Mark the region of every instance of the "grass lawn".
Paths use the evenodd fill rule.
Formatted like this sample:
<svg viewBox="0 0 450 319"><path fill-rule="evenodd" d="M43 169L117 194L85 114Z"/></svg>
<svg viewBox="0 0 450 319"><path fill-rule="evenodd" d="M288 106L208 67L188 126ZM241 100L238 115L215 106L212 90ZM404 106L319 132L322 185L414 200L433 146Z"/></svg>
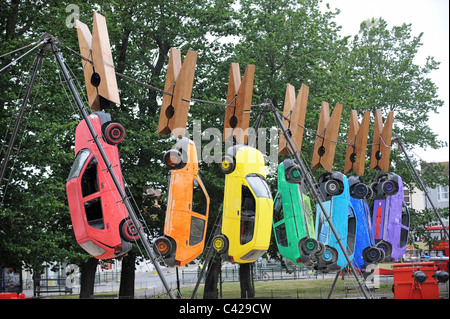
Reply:
<svg viewBox="0 0 450 319"><path fill-rule="evenodd" d="M334 279L315 279L310 280L269 281L265 282L255 282L255 298L282 298L287 299L291 298L310 299L314 299L327 298ZM354 281L338 279L331 298L363 297L362 293L355 289L358 285ZM222 298L226 299L240 298L240 285L237 281L236 283L226 283L222 284ZM377 289L377 293L384 293L388 294L391 290L392 285L380 283L380 288ZM182 297L188 299L192 297L193 287L189 287L181 289ZM202 300L204 287L202 284L197 291L197 298ZM344 287L344 282L353 287L348 293Z"/></svg>
<svg viewBox="0 0 450 319"><path fill-rule="evenodd" d="M287 280L259 282L255 282L255 298L284 299L327 299L330 290L334 279L312 279L310 280ZM346 280L338 279L331 298L336 299L355 297L365 297L355 288L358 286L354 281L347 279ZM240 282L222 283L222 296L218 298L229 299L240 299ZM389 298L393 298L390 284L380 283L380 287L376 291L377 294L382 294ZM181 289L182 299L190 299L194 288L195 287L192 286ZM108 299L113 298L117 298L118 292L110 292L108 293L99 293L97 297ZM61 296L49 296L48 299L78 299L79 295L63 295ZM203 294L204 284L199 286L197 293L197 299L203 299ZM153 297L156 299L168 299L168 296L166 294ZM344 287L344 282L353 287L350 291L346 291Z"/></svg>

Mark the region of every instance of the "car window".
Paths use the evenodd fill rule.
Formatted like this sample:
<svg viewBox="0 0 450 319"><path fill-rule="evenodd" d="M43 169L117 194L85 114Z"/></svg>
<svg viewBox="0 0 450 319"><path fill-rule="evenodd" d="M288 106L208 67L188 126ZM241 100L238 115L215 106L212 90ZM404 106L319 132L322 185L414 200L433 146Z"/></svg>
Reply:
<svg viewBox="0 0 450 319"><path fill-rule="evenodd" d="M286 230L285 223L283 222L275 228L275 231L278 244L283 247L288 247L288 242Z"/></svg>
<svg viewBox="0 0 450 319"><path fill-rule="evenodd" d="M347 248L346 250L349 255L353 253L354 252L356 236L356 219L354 211L352 207L348 205L348 225L347 244Z"/></svg>
<svg viewBox="0 0 450 319"><path fill-rule="evenodd" d="M258 174L250 174L245 177L248 183L251 187L256 196L259 197L272 198L269 187L264 177Z"/></svg>
<svg viewBox="0 0 450 319"><path fill-rule="evenodd" d="M189 242L189 246L193 246L201 242L203 239L205 227L205 220L192 216L191 220L191 224Z"/></svg>
<svg viewBox="0 0 450 319"><path fill-rule="evenodd" d="M403 201L402 206L402 210L401 223L402 225L400 233L400 247L404 247L407 244L409 232L409 214L408 209L405 203Z"/></svg>
<svg viewBox="0 0 450 319"><path fill-rule="evenodd" d="M207 213L207 198L205 193L203 189L200 185L201 181L199 176L199 181L197 181L194 177L193 182L193 192L192 207L192 211L199 214L206 215Z"/></svg>
<svg viewBox="0 0 450 319"><path fill-rule="evenodd" d="M409 227L410 222L409 219L409 212L407 207L405 203L403 201L402 206L402 211L401 220L401 224L406 227Z"/></svg>
<svg viewBox="0 0 450 319"><path fill-rule="evenodd" d="M67 179L68 181L74 178L79 177L81 171L83 167L91 152L89 149L83 149L78 152L78 153L73 164L68 177Z"/></svg>
<svg viewBox="0 0 450 319"><path fill-rule="evenodd" d="M281 193L279 193L274 202L274 209L273 220L274 224L284 219L284 215L282 203Z"/></svg>
<svg viewBox="0 0 450 319"><path fill-rule="evenodd" d="M100 197L98 197L85 203L84 204L85 212L88 225L97 229L103 230L104 228L104 222L102 210L102 206Z"/></svg>
<svg viewBox="0 0 450 319"><path fill-rule="evenodd" d="M81 180L81 184L82 196L85 197L98 192L100 191L98 182L97 169L98 163L95 157L96 156L92 157L83 174Z"/></svg>
<svg viewBox="0 0 450 319"><path fill-rule="evenodd" d="M256 204L254 196L250 189L246 186L242 184L241 206L241 210L240 235L240 242L242 245L248 243L253 239L255 224L255 214Z"/></svg>

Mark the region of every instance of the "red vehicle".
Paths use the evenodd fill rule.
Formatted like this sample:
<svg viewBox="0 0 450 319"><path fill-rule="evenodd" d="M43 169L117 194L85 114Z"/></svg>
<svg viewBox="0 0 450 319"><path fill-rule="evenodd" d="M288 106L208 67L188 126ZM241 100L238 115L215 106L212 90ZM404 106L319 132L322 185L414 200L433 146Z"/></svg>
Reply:
<svg viewBox="0 0 450 319"><path fill-rule="evenodd" d="M131 242L139 238L137 230L129 217L128 212L102 158L101 154L84 119L77 126L75 138L75 160L67 180L66 189L74 233L77 241L82 248L97 259L108 259L125 255L132 247ZM124 139L125 131L122 125L111 122L111 115L100 110L90 115L89 120L109 161L114 172L123 188L123 181L117 145Z"/></svg>

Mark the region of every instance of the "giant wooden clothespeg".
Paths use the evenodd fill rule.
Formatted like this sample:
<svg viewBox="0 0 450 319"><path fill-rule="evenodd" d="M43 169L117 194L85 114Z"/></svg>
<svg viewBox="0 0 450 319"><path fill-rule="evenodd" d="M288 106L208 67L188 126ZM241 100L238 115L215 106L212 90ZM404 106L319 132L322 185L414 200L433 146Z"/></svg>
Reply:
<svg viewBox="0 0 450 319"><path fill-rule="evenodd" d="M370 112L365 112L362 120L359 126L356 109L351 111L349 131L347 143L348 144L346 153L344 171L344 175L354 170L357 175L360 176L364 175L364 171L365 157L367 148L367 144L368 134L370 122Z"/></svg>
<svg viewBox="0 0 450 319"><path fill-rule="evenodd" d="M231 63L228 89L227 96L227 106L225 112L223 139L225 141L230 138L234 137L237 143L242 144L247 144L248 138L248 130L249 126L254 77L255 67L254 65L247 65L244 75L241 82L240 72L238 63Z"/></svg>
<svg viewBox="0 0 450 319"><path fill-rule="evenodd" d="M162 135L167 135L172 132L177 137L183 137L185 133L191 97L197 58L198 53L189 49L182 65L181 62L181 54L179 49L172 48L170 52L169 62L168 66L160 115L157 132Z"/></svg>
<svg viewBox="0 0 450 319"><path fill-rule="evenodd" d="M295 87L288 83L287 85L283 113L285 127L291 132L291 139L295 144L299 153L301 150L305 120L308 96L309 91L309 87L304 84L301 85L297 98L295 98ZM280 134L278 153L283 156L288 155L288 144L285 138L284 134Z"/></svg>
<svg viewBox="0 0 450 319"><path fill-rule="evenodd" d="M328 171L332 171L332 169L336 147L337 139L342 111L342 104L337 103L330 118L329 113L329 104L326 102L322 102L322 104L314 149L312 162L312 166L315 170L321 167Z"/></svg>
<svg viewBox="0 0 450 319"><path fill-rule="evenodd" d="M381 110L376 110L375 115L374 131L373 136L371 159L371 169L379 169L388 173L390 161L391 144L392 134L393 120L394 112L390 111L383 127L382 119L382 115Z"/></svg>
<svg viewBox="0 0 450 319"><path fill-rule="evenodd" d="M107 27L105 17L94 11L92 36L87 25L77 20L76 24L80 50L82 56L92 61L94 65L90 65L87 61L82 60L86 87L89 105L91 109L98 110L110 107L110 103L120 104L120 100L111 51Z"/></svg>

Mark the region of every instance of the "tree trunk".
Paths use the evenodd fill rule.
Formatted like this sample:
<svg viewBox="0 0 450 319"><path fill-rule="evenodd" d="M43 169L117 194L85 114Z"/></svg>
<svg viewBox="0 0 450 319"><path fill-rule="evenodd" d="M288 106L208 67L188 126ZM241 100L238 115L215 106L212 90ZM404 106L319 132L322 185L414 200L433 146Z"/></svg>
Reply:
<svg viewBox="0 0 450 319"><path fill-rule="evenodd" d="M86 262L82 263L80 268L81 276L80 299L92 299L94 294L94 287L96 270L98 262L97 258L90 257Z"/></svg>
<svg viewBox="0 0 450 319"><path fill-rule="evenodd" d="M122 260L122 268L120 282L119 295L119 299L134 299L135 281L135 265L136 255L133 248Z"/></svg>
<svg viewBox="0 0 450 319"><path fill-rule="evenodd" d="M208 265L208 270L205 282L204 292L203 299L218 299L218 291L217 286L219 278L219 275L221 271L221 259L214 261L211 259Z"/></svg>
<svg viewBox="0 0 450 319"><path fill-rule="evenodd" d="M253 299L255 295L253 282L252 269L252 263L247 263L249 264L241 264L239 270L240 282L241 294L241 298L244 299Z"/></svg>

